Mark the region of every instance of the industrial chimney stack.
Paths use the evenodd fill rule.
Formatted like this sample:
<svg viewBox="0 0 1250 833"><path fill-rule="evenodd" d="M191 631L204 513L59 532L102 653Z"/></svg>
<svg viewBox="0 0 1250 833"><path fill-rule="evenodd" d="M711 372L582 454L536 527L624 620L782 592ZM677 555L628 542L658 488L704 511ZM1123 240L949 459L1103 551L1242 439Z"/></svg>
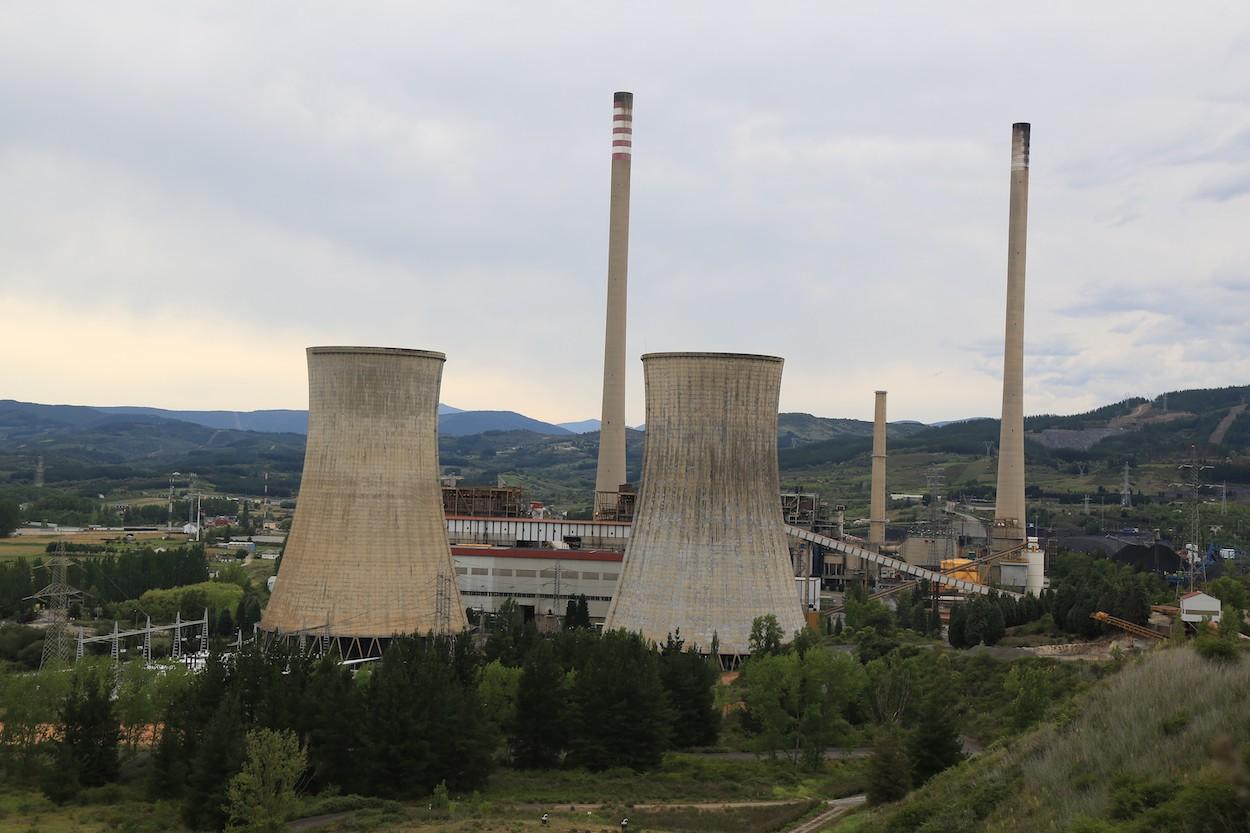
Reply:
<svg viewBox="0 0 1250 833"><path fill-rule="evenodd" d="M614 97L612 136L607 301L602 406L595 504L597 517L615 514L619 487L626 482L625 392L627 283L633 94L629 92L615 92Z"/></svg>
<svg viewBox="0 0 1250 833"><path fill-rule="evenodd" d="M871 468L869 549L880 552L886 540L886 518L885 507L886 477L886 391L875 391L875 398L873 440Z"/></svg>
<svg viewBox="0 0 1250 833"><path fill-rule="evenodd" d="M1029 123L1015 123L1013 128L1009 214L1009 240L1002 410L995 520L992 531L992 550L999 552L1024 544L1026 525L1023 419L1023 370L1026 248L1029 174L1030 128Z"/></svg>

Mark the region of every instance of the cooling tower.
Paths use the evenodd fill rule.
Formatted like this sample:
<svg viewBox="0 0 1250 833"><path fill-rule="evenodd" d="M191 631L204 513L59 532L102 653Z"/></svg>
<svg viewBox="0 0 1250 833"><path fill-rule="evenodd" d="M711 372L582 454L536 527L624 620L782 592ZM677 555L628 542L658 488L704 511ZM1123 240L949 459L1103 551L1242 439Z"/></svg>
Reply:
<svg viewBox="0 0 1250 833"><path fill-rule="evenodd" d="M783 360L775 357L711 353L668 353L643 355L646 396L646 439L640 497L616 593L605 626L639 632L656 642L680 628L683 639L708 651L716 634L722 655L746 654L753 619L770 613L776 616L787 636L804 627L803 611L796 590L780 512L776 429Z"/></svg>
<svg viewBox="0 0 1250 833"><path fill-rule="evenodd" d="M1013 127L1009 213L1009 237L1002 412L1000 435L995 517L991 532L993 551L999 552L1025 543L1025 474L1023 408L1023 373L1026 243L1029 176L1030 129L1029 123L1016 123Z"/></svg>
<svg viewBox="0 0 1250 833"><path fill-rule="evenodd" d="M615 494L627 480L625 410L627 281L631 160L632 154L632 92L616 92L614 98L611 162L608 273L602 405L596 487L596 515L610 507L613 517L617 506Z"/></svg>
<svg viewBox="0 0 1250 833"><path fill-rule="evenodd" d="M385 638L397 634L441 632L466 628L447 537L438 480L437 411L444 354L408 349L357 347L309 347L309 420L305 460L297 507L275 588L263 618L262 629L278 634L341 638Z"/></svg>

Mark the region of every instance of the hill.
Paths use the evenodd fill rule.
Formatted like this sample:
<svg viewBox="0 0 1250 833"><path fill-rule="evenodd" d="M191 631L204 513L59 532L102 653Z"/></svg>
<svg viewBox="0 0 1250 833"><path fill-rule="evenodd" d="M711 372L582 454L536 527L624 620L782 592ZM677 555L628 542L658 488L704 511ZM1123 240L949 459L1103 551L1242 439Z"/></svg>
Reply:
<svg viewBox="0 0 1250 833"><path fill-rule="evenodd" d="M208 411L176 410L135 406L96 406L93 410L113 414L150 416L189 422L211 428L280 433L307 433L307 411L282 409L243 411L212 410ZM462 413L461 409L439 403L438 410L440 415Z"/></svg>
<svg viewBox="0 0 1250 833"><path fill-rule="evenodd" d="M1250 660L1222 666L1202 659L1190 646L1153 651L1078 698L1053 722L1019 739L994 746L981 755L939 775L902 802L878 810L868 822L855 825L856 833L907 833L932 830L995 833L1027 833L1058 830L1109 833L1174 830L1209 831L1246 831L1250 779L1245 765L1250 735L1250 710L1245 709L1244 692L1250 684Z"/></svg>
<svg viewBox="0 0 1250 833"><path fill-rule="evenodd" d="M792 448L833 439L872 437L873 422L862 420L818 417L804 413L781 413L778 417L779 448ZM887 439L894 440L925 430L925 424L912 421L893 422L887 425Z"/></svg>
<svg viewBox="0 0 1250 833"><path fill-rule="evenodd" d="M453 414L442 415L439 420L439 434L450 436L459 436L482 433L488 431L527 431L543 435L570 435L575 433L566 428L534 419L513 411L464 411Z"/></svg>

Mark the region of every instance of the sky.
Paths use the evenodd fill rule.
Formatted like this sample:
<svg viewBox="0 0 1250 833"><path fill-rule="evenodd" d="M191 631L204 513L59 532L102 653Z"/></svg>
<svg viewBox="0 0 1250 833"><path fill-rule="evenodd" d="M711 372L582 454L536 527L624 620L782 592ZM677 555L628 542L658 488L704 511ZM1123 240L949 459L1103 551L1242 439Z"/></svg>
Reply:
<svg viewBox="0 0 1250 833"><path fill-rule="evenodd" d="M871 419L874 389L890 390L890 419L943 420L999 413L1011 123L1032 122L1026 329L1026 413L1074 413L1131 395L1250 382L1250 6L1243 2L955 3L320 3L6 3L0 18L0 398L60 403L242 410L307 406L305 346L357 343L445 351L442 400L463 409L513 409L550 422L598 417L601 391L612 92L635 92L629 303L627 422L644 421L641 354L675 349L763 353L785 357L781 410Z"/></svg>

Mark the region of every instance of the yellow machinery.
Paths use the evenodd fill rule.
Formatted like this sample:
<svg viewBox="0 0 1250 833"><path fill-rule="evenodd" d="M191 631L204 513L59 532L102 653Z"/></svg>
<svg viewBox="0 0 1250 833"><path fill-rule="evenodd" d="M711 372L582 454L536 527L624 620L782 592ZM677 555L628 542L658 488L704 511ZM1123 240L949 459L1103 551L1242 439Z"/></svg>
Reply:
<svg viewBox="0 0 1250 833"><path fill-rule="evenodd" d="M1137 637L1158 640L1166 639L1165 635L1151 629L1111 615L1102 611L1090 613L1090 618L1117 628Z"/></svg>
<svg viewBox="0 0 1250 833"><path fill-rule="evenodd" d="M942 559L940 563L942 573L957 579L975 583L982 583L977 561L964 558Z"/></svg>

